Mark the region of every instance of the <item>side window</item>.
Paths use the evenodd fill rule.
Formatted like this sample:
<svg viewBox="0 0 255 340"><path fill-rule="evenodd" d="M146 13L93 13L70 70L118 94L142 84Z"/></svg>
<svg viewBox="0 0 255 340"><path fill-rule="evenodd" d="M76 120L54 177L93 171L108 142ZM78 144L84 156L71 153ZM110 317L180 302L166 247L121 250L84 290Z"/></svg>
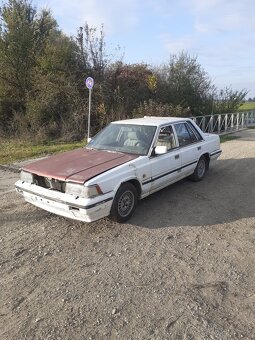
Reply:
<svg viewBox="0 0 255 340"><path fill-rule="evenodd" d="M176 147L176 144L174 134L172 128L172 126L165 126L167 127L162 127L159 133L158 140L157 138L156 146L167 146L167 149L168 151Z"/></svg>
<svg viewBox="0 0 255 340"><path fill-rule="evenodd" d="M196 136L189 126L185 123L179 123L174 125L180 146L183 146L188 145L197 141L197 137Z"/></svg>

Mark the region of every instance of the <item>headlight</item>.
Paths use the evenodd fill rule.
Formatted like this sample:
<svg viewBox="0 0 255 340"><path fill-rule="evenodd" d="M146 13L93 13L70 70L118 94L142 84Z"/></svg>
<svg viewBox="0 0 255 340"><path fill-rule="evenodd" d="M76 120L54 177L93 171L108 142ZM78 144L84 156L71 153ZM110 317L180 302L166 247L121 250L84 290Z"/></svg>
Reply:
<svg viewBox="0 0 255 340"><path fill-rule="evenodd" d="M88 186L88 187L78 184L70 183L66 183L65 191L67 194L71 194L75 196L80 196L84 198L91 198L99 195L103 193L98 185Z"/></svg>
<svg viewBox="0 0 255 340"><path fill-rule="evenodd" d="M25 171L21 171L20 177L21 181L22 181L32 184L33 182L33 174L30 173Z"/></svg>

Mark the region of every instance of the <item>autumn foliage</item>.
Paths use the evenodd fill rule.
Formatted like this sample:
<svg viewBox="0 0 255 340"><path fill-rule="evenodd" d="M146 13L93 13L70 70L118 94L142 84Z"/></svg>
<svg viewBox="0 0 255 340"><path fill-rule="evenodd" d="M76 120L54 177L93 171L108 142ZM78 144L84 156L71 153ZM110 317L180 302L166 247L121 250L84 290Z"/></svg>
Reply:
<svg viewBox="0 0 255 340"><path fill-rule="evenodd" d="M49 10L38 11L29 0L8 0L0 9L0 132L2 136L9 137L16 136L44 140L60 138L68 140L85 138L88 109L88 92L83 81L86 77L91 76L96 80L93 90L92 121L92 133L95 133L110 121L146 115L156 115L181 116L207 114L235 110L246 95L246 90L234 91L230 88L218 91L207 74L197 60L184 52L170 56L169 62L159 67L152 67L143 63L125 64L121 58L109 57L106 48L103 27L96 28L86 25L78 28L76 36L68 37L61 31Z"/></svg>

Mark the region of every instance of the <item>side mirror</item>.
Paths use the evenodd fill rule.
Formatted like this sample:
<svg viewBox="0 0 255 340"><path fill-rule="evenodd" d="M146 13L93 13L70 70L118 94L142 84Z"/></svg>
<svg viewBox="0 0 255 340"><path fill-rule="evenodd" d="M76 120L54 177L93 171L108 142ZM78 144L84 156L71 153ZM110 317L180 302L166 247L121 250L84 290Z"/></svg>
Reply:
<svg viewBox="0 0 255 340"><path fill-rule="evenodd" d="M155 154L158 155L164 154L167 153L167 146L156 146L155 149Z"/></svg>

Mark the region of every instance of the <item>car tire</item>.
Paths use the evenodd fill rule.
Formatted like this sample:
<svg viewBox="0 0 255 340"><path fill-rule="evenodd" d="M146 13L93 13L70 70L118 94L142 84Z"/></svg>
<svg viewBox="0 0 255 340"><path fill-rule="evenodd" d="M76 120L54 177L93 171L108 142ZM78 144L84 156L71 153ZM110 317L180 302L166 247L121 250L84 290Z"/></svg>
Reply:
<svg viewBox="0 0 255 340"><path fill-rule="evenodd" d="M205 176L208 169L209 165L207 158L205 156L201 156L198 162L193 174L190 177L191 180L195 182L201 181Z"/></svg>
<svg viewBox="0 0 255 340"><path fill-rule="evenodd" d="M110 218L115 221L120 222L124 222L128 220L132 215L137 205L138 194L136 188L130 183L125 183L121 185L116 194L113 202L110 214Z"/></svg>

